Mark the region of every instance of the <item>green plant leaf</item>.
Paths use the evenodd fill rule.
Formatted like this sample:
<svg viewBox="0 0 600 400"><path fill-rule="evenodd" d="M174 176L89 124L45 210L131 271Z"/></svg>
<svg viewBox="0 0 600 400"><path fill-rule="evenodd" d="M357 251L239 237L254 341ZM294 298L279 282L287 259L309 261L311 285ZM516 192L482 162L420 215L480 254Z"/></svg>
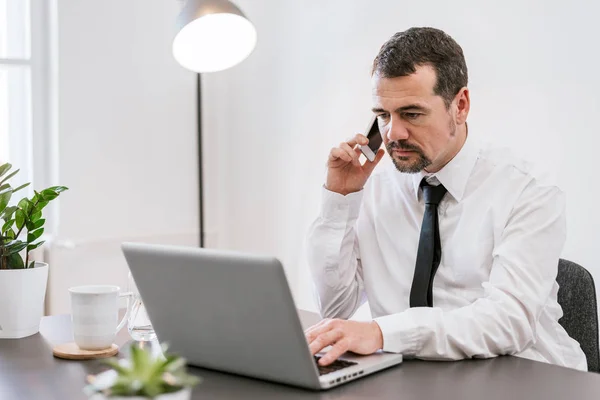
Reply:
<svg viewBox="0 0 600 400"><path fill-rule="evenodd" d="M132 364L132 370L136 370L139 371L144 367L144 363L143 356L144 358L143 350L139 349L135 344L130 347Z"/></svg>
<svg viewBox="0 0 600 400"><path fill-rule="evenodd" d="M1 192L6 189L9 188L10 188L10 184L2 184L4 185L0 185L0 192Z"/></svg>
<svg viewBox="0 0 600 400"><path fill-rule="evenodd" d="M8 231L4 232L4 237L8 238L6 239L14 240L16 236L16 234L13 229L9 229Z"/></svg>
<svg viewBox="0 0 600 400"><path fill-rule="evenodd" d="M57 193L60 193L64 191L69 190L68 187L62 186L55 186L48 188L48 189L53 191Z"/></svg>
<svg viewBox="0 0 600 400"><path fill-rule="evenodd" d="M12 191L8 191L0 195L0 213L4 211L6 208L10 200L12 195Z"/></svg>
<svg viewBox="0 0 600 400"><path fill-rule="evenodd" d="M171 372L175 372L180 369L185 367L186 361L185 359L178 357L175 358L175 359L170 362L169 363L169 364L165 366L166 371Z"/></svg>
<svg viewBox="0 0 600 400"><path fill-rule="evenodd" d="M7 206L3 212L0 212L1 216L2 219L6 220L11 219L14 213L17 209L17 207L15 206L9 206L8 208Z"/></svg>
<svg viewBox="0 0 600 400"><path fill-rule="evenodd" d="M162 360L161 367L163 370L167 371L169 366L170 365L174 362L181 358L173 354L167 354L164 360Z"/></svg>
<svg viewBox="0 0 600 400"><path fill-rule="evenodd" d="M35 264L35 261L31 261L31 262L28 267L29 268L34 268Z"/></svg>
<svg viewBox="0 0 600 400"><path fill-rule="evenodd" d="M0 185L1 185L17 174L20 170L21 169L18 169L16 170L5 177L0 181Z"/></svg>
<svg viewBox="0 0 600 400"><path fill-rule="evenodd" d="M123 376L128 376L130 373L128 369L123 366L119 364L118 360L114 358L112 358L104 361L105 364L109 366L113 369L119 374Z"/></svg>
<svg viewBox="0 0 600 400"><path fill-rule="evenodd" d="M21 241L15 240L11 240L10 242L5 244L7 246L13 245Z"/></svg>
<svg viewBox="0 0 600 400"><path fill-rule="evenodd" d="M117 372L117 378L110 388L105 389L103 393L107 396L137 396L153 398L161 394L177 392L183 388L193 386L201 381L196 377L185 372L185 359L165 352L164 357L154 357L150 349L134 344L129 347L129 355L128 364L124 365L113 358L104 362ZM99 388L95 390L91 384L91 390L98 392ZM173 372L166 371L168 366Z"/></svg>
<svg viewBox="0 0 600 400"><path fill-rule="evenodd" d="M110 389L110 396L126 396L124 397L133 396L138 394L136 388L135 381L127 377L123 377L119 376L116 381Z"/></svg>
<svg viewBox="0 0 600 400"><path fill-rule="evenodd" d="M2 254L6 255L10 255L19 253L27 247L28 243L19 240L15 240L11 242L10 243L10 244L5 246L4 253Z"/></svg>
<svg viewBox="0 0 600 400"><path fill-rule="evenodd" d="M24 225L25 221L25 214L23 210L21 209L17 209L15 213L15 217L17 230L21 230Z"/></svg>
<svg viewBox="0 0 600 400"><path fill-rule="evenodd" d="M15 189L13 189L13 193L15 193L20 190L30 185L30 183L26 183L20 186Z"/></svg>
<svg viewBox="0 0 600 400"><path fill-rule="evenodd" d="M198 384L202 381L202 378L192 375L190 375L184 372L184 374L181 378L180 377L182 386L192 387Z"/></svg>
<svg viewBox="0 0 600 400"><path fill-rule="evenodd" d="M29 199L25 198L22 198L17 205L25 214L29 214L29 213L31 209L31 203Z"/></svg>
<svg viewBox="0 0 600 400"><path fill-rule="evenodd" d="M27 252L33 251L34 250L41 246L41 245L45 243L45 241L40 241L40 242L33 244L29 244L27 247Z"/></svg>
<svg viewBox="0 0 600 400"><path fill-rule="evenodd" d="M9 220L7 220L3 226L1 232L3 233L7 231L11 228L15 221L16 220L11 219Z"/></svg>
<svg viewBox="0 0 600 400"><path fill-rule="evenodd" d="M22 257L17 253L12 254L7 256L8 264L8 268L11 269L23 269L25 268L24 263Z"/></svg>
<svg viewBox="0 0 600 400"><path fill-rule="evenodd" d="M168 355L166 359L162 360L156 360L150 367L148 371L148 376L147 380L149 381L162 380L162 376L166 370L166 366L168 365L177 359L177 357L173 355Z"/></svg>
<svg viewBox="0 0 600 400"><path fill-rule="evenodd" d="M40 228L44 225L46 220L44 219L38 219L34 221L36 222L32 222L33 226L33 228L29 230L34 230Z"/></svg>
<svg viewBox="0 0 600 400"><path fill-rule="evenodd" d="M0 166L0 177L1 177L12 168L12 165L10 163L6 163Z"/></svg>
<svg viewBox="0 0 600 400"><path fill-rule="evenodd" d="M41 192L41 193L44 200L49 201L50 201L56 198L59 194L49 189L46 189Z"/></svg>
<svg viewBox="0 0 600 400"><path fill-rule="evenodd" d="M160 381L150 381L145 383L144 388L144 395L150 398L154 398L160 394L161 394L162 390L162 385Z"/></svg>
<svg viewBox="0 0 600 400"><path fill-rule="evenodd" d="M40 210L39 212L35 212L35 213L31 215L30 220L31 222L35 223L39 221L42 215L42 213Z"/></svg>
<svg viewBox="0 0 600 400"><path fill-rule="evenodd" d="M41 212L42 209L47 206L49 202L47 201L45 201L41 200L43 201L39 201L35 207L36 212Z"/></svg>
<svg viewBox="0 0 600 400"><path fill-rule="evenodd" d="M41 229L36 229L38 230L28 232L27 238L27 242L31 243L36 240L43 234L44 230L44 228L39 228Z"/></svg>

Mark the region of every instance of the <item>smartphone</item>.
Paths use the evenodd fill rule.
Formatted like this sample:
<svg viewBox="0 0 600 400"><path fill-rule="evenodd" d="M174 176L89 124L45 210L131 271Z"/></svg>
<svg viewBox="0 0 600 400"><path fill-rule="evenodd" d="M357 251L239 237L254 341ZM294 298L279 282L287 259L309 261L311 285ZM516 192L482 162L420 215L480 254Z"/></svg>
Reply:
<svg viewBox="0 0 600 400"><path fill-rule="evenodd" d="M381 146L383 140L381 135L379 129L376 116L373 116L370 122L366 131L367 132L366 136L369 141L367 146L360 146L360 149L366 158L371 162L375 161L376 154Z"/></svg>

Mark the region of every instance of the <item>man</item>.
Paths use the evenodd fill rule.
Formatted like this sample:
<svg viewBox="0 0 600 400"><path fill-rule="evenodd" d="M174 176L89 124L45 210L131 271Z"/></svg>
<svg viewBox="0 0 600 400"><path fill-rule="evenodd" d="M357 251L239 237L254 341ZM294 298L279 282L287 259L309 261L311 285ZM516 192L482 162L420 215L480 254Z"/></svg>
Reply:
<svg viewBox="0 0 600 400"><path fill-rule="evenodd" d="M313 354L333 345L319 363L328 365L346 351L369 354L381 349L423 359L485 358L509 354L587 371L586 358L577 342L570 338L558 322L563 312L557 302L557 264L565 239L564 194L557 187L542 181L530 171L526 164L501 151L480 150L469 136L466 122L470 107L467 70L461 47L445 32L430 28L413 28L396 34L382 48L372 64L373 108L386 149L395 167L370 174L386 152L380 148L374 161L360 164L358 145L368 144L366 137L360 134L330 150L321 213L311 228L307 240L309 262L318 293L321 313L327 319L305 331ZM374 320L369 322L347 321L367 298Z"/></svg>

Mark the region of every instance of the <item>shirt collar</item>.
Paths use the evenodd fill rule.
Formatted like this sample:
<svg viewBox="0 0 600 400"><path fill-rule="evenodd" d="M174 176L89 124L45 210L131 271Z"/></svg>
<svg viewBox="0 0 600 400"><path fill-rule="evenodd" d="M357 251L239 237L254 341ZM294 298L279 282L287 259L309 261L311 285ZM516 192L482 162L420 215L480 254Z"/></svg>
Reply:
<svg viewBox="0 0 600 400"><path fill-rule="evenodd" d="M431 174L424 171L412 175L415 197L419 201L419 189L421 182L424 177L435 177L447 190L457 202L461 201L471 172L477 160L479 152L473 139L467 137L463 146L454 158L447 163L441 170L435 173Z"/></svg>

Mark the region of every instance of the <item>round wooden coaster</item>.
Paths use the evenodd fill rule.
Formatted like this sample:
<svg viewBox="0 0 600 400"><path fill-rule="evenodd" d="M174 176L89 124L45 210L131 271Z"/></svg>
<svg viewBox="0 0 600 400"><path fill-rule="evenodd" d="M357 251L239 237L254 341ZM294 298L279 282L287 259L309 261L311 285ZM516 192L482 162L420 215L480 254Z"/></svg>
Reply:
<svg viewBox="0 0 600 400"><path fill-rule="evenodd" d="M116 344L112 344L110 348L95 351L89 350L83 350L78 347L76 343L72 342L56 345L53 349L53 354L55 357L72 360L84 360L104 358L111 357L117 354L120 348Z"/></svg>

